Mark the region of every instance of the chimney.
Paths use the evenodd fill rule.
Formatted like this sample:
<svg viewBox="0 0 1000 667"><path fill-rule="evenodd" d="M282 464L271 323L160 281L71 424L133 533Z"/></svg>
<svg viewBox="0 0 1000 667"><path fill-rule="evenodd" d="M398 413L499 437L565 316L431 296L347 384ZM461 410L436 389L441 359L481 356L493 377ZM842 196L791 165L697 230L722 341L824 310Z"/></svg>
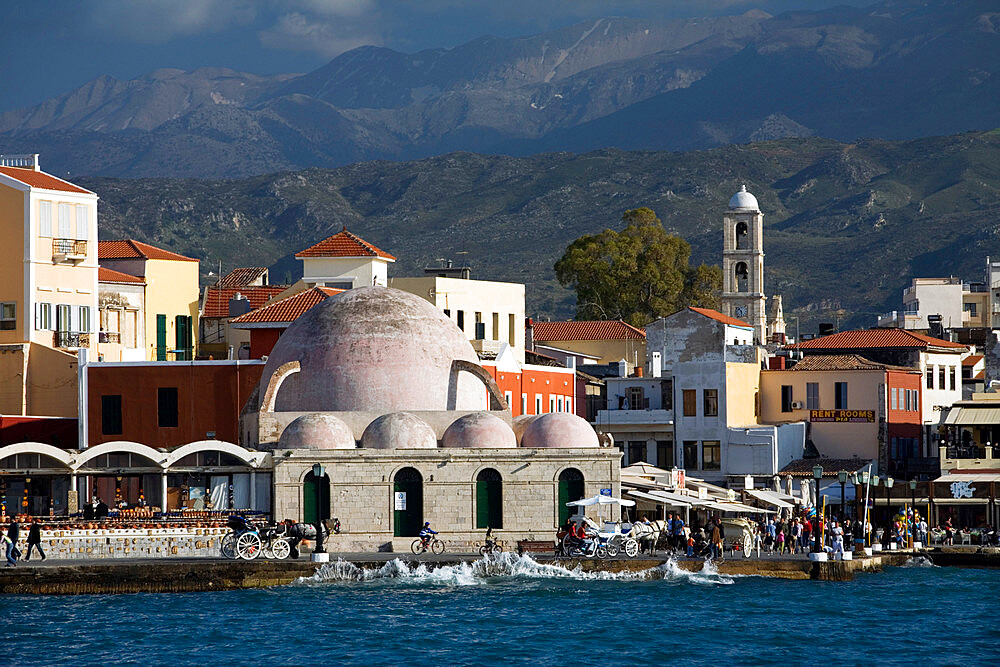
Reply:
<svg viewBox="0 0 1000 667"><path fill-rule="evenodd" d="M651 378L661 378L661 352L651 352L650 370L649 374Z"/></svg>
<svg viewBox="0 0 1000 667"><path fill-rule="evenodd" d="M627 369L627 362L625 359L621 359L621 360L617 362L617 377L621 377L623 378L628 376Z"/></svg>
<svg viewBox="0 0 1000 667"><path fill-rule="evenodd" d="M229 301L228 309L229 317L232 318L248 313L251 309L250 303L247 297L237 292Z"/></svg>

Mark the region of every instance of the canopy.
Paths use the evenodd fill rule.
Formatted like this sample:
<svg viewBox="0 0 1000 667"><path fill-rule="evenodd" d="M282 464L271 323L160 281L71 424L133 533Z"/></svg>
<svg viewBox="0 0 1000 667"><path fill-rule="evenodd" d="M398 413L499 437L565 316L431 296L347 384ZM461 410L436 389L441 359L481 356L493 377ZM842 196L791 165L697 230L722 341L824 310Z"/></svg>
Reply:
<svg viewBox="0 0 1000 667"><path fill-rule="evenodd" d="M967 407L963 406L956 406L951 409L944 422L946 425L967 425L971 426L982 425L993 425L1000 424L1000 408L994 406L988 407L971 406Z"/></svg>
<svg viewBox="0 0 1000 667"><path fill-rule="evenodd" d="M969 472L971 473L947 473L932 481L936 482L948 483L955 482L1000 482L1000 473ZM935 498L935 502L939 502L939 498Z"/></svg>
<svg viewBox="0 0 1000 667"><path fill-rule="evenodd" d="M784 501L776 492L760 489L746 489L747 494L761 501L773 506L781 509L792 508L794 504Z"/></svg>
<svg viewBox="0 0 1000 667"><path fill-rule="evenodd" d="M611 496L599 495L566 503L567 506L581 506L604 505L618 504L624 506L635 506L635 501L625 499L615 498Z"/></svg>
<svg viewBox="0 0 1000 667"><path fill-rule="evenodd" d="M649 492L652 495L661 498L669 503L674 504L678 506L693 507L703 506L708 505L710 501L692 496L685 495L673 492L657 490Z"/></svg>
<svg viewBox="0 0 1000 667"><path fill-rule="evenodd" d="M736 502L720 502L722 501L713 503L716 509L727 511L763 514L768 514L775 513L774 511L755 507Z"/></svg>
<svg viewBox="0 0 1000 667"><path fill-rule="evenodd" d="M660 504L677 507L691 507L690 503L683 502L676 500L671 500L666 498L653 495L650 493L634 490L629 490L627 494L640 498L653 501Z"/></svg>

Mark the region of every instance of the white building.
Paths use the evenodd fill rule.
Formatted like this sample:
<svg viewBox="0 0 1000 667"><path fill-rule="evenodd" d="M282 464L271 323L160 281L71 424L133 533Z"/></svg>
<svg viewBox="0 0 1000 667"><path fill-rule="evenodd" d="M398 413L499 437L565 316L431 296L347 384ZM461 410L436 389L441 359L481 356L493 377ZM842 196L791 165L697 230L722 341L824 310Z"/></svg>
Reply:
<svg viewBox="0 0 1000 667"><path fill-rule="evenodd" d="M342 231L327 238L306 249L296 253L295 257L303 262L303 282L306 288L318 286L340 289L379 285L388 286L387 270L388 264L396 261L395 257L351 233L344 227Z"/></svg>
<svg viewBox="0 0 1000 667"><path fill-rule="evenodd" d="M963 327L968 317L963 315L963 281L959 278L950 277L946 278L914 278L910 286L903 290L902 300L904 308L900 311L893 311L881 316L878 321L879 327L894 327L915 330L925 330L930 327L929 316L940 316L940 324L946 329Z"/></svg>

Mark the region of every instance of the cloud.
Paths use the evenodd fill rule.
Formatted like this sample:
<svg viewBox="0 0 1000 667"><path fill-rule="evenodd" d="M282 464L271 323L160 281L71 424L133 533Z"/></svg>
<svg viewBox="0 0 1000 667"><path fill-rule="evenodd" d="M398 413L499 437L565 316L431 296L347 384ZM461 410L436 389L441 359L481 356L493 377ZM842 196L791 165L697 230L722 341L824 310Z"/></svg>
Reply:
<svg viewBox="0 0 1000 667"><path fill-rule="evenodd" d="M92 25L96 28L136 42L165 43L175 38L223 31L235 25L245 25L254 21L257 15L257 3L250 0L144 0L140 1L120 0L89 0L87 9Z"/></svg>
<svg viewBox="0 0 1000 667"><path fill-rule="evenodd" d="M357 46L383 43L383 38L379 29L379 22L374 3L367 0L298 0L289 4L299 10L280 15L273 25L259 32L258 37L263 46L269 48L312 52L327 58L331 58Z"/></svg>

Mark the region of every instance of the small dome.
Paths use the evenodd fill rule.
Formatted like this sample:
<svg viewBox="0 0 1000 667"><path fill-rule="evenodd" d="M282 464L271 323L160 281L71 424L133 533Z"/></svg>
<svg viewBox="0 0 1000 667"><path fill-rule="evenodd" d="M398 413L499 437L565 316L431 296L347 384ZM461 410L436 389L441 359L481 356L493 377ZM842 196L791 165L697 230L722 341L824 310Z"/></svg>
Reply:
<svg viewBox="0 0 1000 667"><path fill-rule="evenodd" d="M452 448L515 448L518 444L513 430L501 419L495 415L483 412L464 415L451 424L444 432L442 440L442 446Z"/></svg>
<svg viewBox="0 0 1000 667"><path fill-rule="evenodd" d="M277 448L284 449L356 449L356 443L352 432L345 422L335 416L324 414L311 414L298 417L287 426L282 433L278 442Z"/></svg>
<svg viewBox="0 0 1000 667"><path fill-rule="evenodd" d="M530 424L534 422L541 415L530 415L526 414L513 418L512 422L512 426L518 445L521 446L521 443L524 432Z"/></svg>
<svg viewBox="0 0 1000 667"><path fill-rule="evenodd" d="M585 419L573 414L556 412L542 415L535 420L525 429L521 441L521 447L536 448L597 448L599 444L598 436L592 427Z"/></svg>
<svg viewBox="0 0 1000 667"><path fill-rule="evenodd" d="M437 447L437 439L433 430L426 422L407 412L396 412L379 417L369 424L362 436L362 447L373 449L433 449Z"/></svg>
<svg viewBox="0 0 1000 667"><path fill-rule="evenodd" d="M759 211L759 206L756 198L746 190L746 185L741 185L741 189L730 199L729 205L729 209L737 209Z"/></svg>

